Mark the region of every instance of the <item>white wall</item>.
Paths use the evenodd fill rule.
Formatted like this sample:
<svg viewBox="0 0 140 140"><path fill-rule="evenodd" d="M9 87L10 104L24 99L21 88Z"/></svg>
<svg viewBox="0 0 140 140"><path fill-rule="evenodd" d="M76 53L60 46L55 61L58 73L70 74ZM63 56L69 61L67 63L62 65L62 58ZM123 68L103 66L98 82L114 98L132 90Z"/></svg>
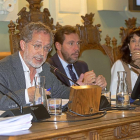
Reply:
<svg viewBox="0 0 140 140"><path fill-rule="evenodd" d="M125 22L125 20L128 20L128 18L136 17L137 19L137 26L140 26L140 12L130 12L128 9L128 0L122 0L122 2L121 2L117 0L111 0L111 1L115 1L114 6L115 8L116 4L116 1L121 5L123 4L124 8L123 12L122 9L117 11L113 11L109 9L110 10L102 10L98 11L97 8L97 4L98 0L87 0L87 9L88 13L95 13L94 20L93 18L94 23L92 24L101 24L101 25L100 29L102 30L101 37L101 43L104 44L105 42L104 38L105 40L106 35L108 35L112 38L114 37L118 40L118 44L120 44L121 40L119 35L120 31L120 27L126 27ZM107 0L103 0L105 1Z"/></svg>
<svg viewBox="0 0 140 140"><path fill-rule="evenodd" d="M77 23L80 24L81 22L81 15L85 15L87 12L87 0L49 0L49 8L51 15L54 19L54 23L55 25L57 21L58 22L62 25L76 25Z"/></svg>
<svg viewBox="0 0 140 140"><path fill-rule="evenodd" d="M50 10L51 17L55 18L54 19L54 23L55 25L57 20L58 21L63 25L69 24L72 25L81 24L82 26L82 22L81 15L85 15L87 9L87 13L95 13L95 15L93 19L93 23L94 25L98 24L102 24L101 25L100 29L102 30L101 37L101 41L102 45L105 41L104 38L105 38L107 34L111 37L113 38L114 36L118 41L119 44L120 42L120 35L119 37L120 28L121 26L126 27L125 22L128 18L136 17L137 19L137 26L140 26L140 12L131 12L127 10L127 7L124 7L124 11L116 11L104 10L98 11L97 8L97 1L99 0L87 0L87 4L86 5L86 0L81 0L81 4L83 5L80 5L81 11L78 13L64 13L60 11L60 9L59 2L62 0L44 0L45 4L44 3L43 8L46 7ZM1 43L0 47L0 51L10 51L9 42L9 38L8 27L9 21L0 21L0 43ZM27 11L28 9L28 2L25 0L18 0L18 12L10 19L13 19L23 7L27 7ZM122 0L123 2L125 1L127 6L128 3L128 0Z"/></svg>

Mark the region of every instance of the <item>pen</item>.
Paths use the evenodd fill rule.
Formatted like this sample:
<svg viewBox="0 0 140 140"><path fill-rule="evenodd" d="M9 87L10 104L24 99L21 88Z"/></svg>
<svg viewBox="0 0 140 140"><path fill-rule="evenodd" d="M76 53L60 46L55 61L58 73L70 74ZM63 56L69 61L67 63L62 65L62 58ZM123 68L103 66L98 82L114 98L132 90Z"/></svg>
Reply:
<svg viewBox="0 0 140 140"><path fill-rule="evenodd" d="M51 89L52 88L48 88L47 91L50 91Z"/></svg>

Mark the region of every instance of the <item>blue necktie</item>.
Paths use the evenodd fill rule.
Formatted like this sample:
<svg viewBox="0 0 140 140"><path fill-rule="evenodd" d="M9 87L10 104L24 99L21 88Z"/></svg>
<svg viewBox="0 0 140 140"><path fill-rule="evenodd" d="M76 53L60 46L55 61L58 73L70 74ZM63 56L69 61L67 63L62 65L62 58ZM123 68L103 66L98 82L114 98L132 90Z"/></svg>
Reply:
<svg viewBox="0 0 140 140"><path fill-rule="evenodd" d="M72 69L72 64L68 64L67 66L69 70L69 73L73 81L76 82L77 80L76 76Z"/></svg>

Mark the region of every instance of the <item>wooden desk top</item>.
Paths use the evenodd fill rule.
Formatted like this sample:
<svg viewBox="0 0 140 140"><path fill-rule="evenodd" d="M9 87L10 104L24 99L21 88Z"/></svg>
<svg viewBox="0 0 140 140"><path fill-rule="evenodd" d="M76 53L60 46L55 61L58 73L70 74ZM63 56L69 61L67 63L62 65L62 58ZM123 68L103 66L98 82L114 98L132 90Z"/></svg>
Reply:
<svg viewBox="0 0 140 140"><path fill-rule="evenodd" d="M53 140L57 140L57 138L64 137L70 138L79 135L81 140L82 139L85 137L85 138L90 140L89 136L87 137L85 136L90 133L95 134L95 131L97 136L100 136L100 139L104 137L106 134L106 132L103 133L104 130L108 132L111 137L116 137L116 135L114 136L114 132L118 132L118 130L115 130L121 127L121 130L126 127L127 133L130 128L130 126L133 127L136 125L136 130L133 131L139 131L138 135L140 135L140 129L136 123L138 123L140 126L140 112L135 112L134 110L130 110L130 111L111 111L107 113L104 117L96 119L83 121L75 122L41 122L33 123L32 127L28 130L18 132L11 134L16 136L0 136L0 139L18 140L21 139L19 140L41 139L45 139L49 140L52 138L56 138ZM54 117L53 115L50 119L47 119L48 121L53 120L67 120L65 119L69 116L65 114L60 115L62 116L58 116ZM80 117L76 118L73 119L73 120L82 118ZM131 131L131 135L132 137L132 133ZM131 130L132 132L132 127Z"/></svg>

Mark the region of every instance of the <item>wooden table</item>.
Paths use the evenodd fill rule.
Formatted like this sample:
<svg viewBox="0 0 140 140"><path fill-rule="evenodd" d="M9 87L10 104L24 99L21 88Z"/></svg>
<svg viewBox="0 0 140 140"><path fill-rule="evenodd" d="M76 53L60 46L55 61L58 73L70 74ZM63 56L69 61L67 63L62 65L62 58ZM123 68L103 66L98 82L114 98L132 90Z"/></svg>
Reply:
<svg viewBox="0 0 140 140"><path fill-rule="evenodd" d="M126 139L140 139L140 112L136 112L133 110L129 110L131 111L110 111L103 117L96 119L89 120L76 122L43 122L33 123L32 127L28 130L14 133L12 134L16 136L0 136L0 140L33 140L37 139L50 140L100 140L109 140ZM54 117L54 116L46 120L57 120L61 121L66 120L70 120L83 119L83 117L70 117L70 119L66 119L70 116L66 114L62 114L61 116Z"/></svg>

